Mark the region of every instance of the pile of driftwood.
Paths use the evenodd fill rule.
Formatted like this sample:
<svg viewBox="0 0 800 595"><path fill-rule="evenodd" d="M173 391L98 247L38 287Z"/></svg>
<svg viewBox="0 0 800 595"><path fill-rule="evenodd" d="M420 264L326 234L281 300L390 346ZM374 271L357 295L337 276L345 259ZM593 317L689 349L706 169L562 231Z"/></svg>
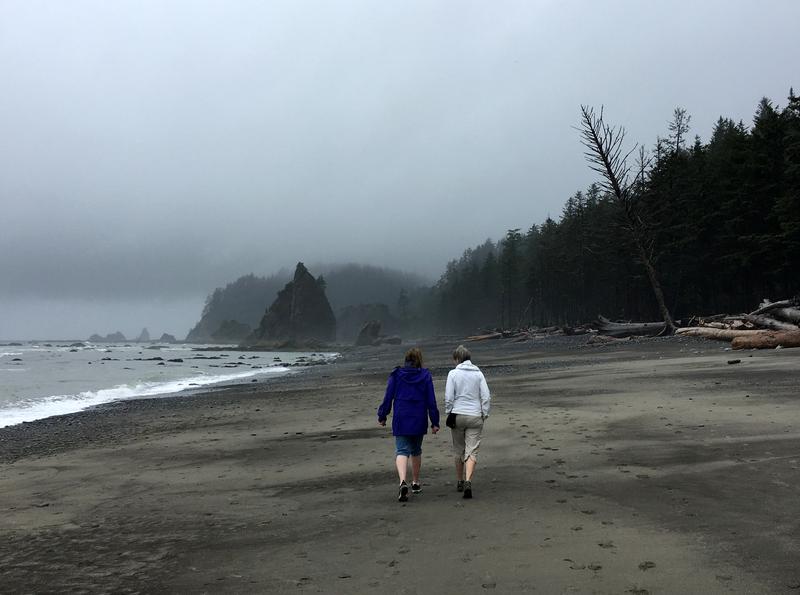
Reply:
<svg viewBox="0 0 800 595"><path fill-rule="evenodd" d="M512 342L523 342L529 340L561 335L580 335L595 332L588 326L569 327L555 326L547 327L527 327L515 329L494 330L466 337L464 340L468 342L473 342L497 339L512 339Z"/></svg>
<svg viewBox="0 0 800 595"><path fill-rule="evenodd" d="M794 298L775 302L764 300L756 310L748 314L734 315L720 315L694 319L694 325L677 329L676 334L686 336L698 336L718 340L731 341L732 349L790 347L800 347L800 296Z"/></svg>

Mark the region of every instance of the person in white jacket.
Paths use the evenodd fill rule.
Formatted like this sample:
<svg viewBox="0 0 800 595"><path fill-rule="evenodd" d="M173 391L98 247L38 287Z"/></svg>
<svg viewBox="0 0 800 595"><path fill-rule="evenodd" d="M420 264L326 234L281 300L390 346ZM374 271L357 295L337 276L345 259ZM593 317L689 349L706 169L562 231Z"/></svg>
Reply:
<svg viewBox="0 0 800 595"><path fill-rule="evenodd" d="M491 395L485 378L480 369L471 362L471 354L466 347L460 345L453 351L453 359L456 367L448 373L445 390L445 412L448 416L448 424L451 428L455 457L455 466L457 481L457 490L463 493L463 498L472 498L472 480L475 470L484 422L490 413Z"/></svg>

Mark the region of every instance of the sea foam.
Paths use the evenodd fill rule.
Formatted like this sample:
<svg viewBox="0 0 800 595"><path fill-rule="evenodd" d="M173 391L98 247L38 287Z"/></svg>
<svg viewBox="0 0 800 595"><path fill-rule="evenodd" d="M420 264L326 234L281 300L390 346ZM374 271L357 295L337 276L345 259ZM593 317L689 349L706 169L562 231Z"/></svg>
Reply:
<svg viewBox="0 0 800 595"><path fill-rule="evenodd" d="M56 395L39 399L14 403L7 409L0 411L0 427L4 427L58 415L62 415L81 411L91 407L115 401L138 398L170 395L189 389L241 380L259 375L279 375L289 373L290 369L283 366L274 366L266 368L232 374L214 375L202 375L164 382L141 383L134 385L120 385L110 388L83 392L71 395Z"/></svg>

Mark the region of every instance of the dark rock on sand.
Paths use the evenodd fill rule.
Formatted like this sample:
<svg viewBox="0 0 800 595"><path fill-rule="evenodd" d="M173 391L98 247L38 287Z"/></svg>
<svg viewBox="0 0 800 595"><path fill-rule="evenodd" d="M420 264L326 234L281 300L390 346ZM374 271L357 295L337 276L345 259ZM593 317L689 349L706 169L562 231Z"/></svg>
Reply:
<svg viewBox="0 0 800 595"><path fill-rule="evenodd" d="M356 339L355 344L357 346L373 345L380 338L382 327L380 320L370 320L363 325Z"/></svg>
<svg viewBox="0 0 800 595"><path fill-rule="evenodd" d="M369 321L380 321L383 333L394 334L400 332L400 321L391 314L388 305L381 303L372 303L347 306L339 310L337 314L337 341L345 343L351 343L355 341L364 325Z"/></svg>

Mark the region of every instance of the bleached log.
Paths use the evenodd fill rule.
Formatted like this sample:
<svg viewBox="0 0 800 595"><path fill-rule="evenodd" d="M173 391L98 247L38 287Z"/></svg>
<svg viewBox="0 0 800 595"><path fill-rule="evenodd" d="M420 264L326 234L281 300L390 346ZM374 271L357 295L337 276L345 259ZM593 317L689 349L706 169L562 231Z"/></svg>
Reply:
<svg viewBox="0 0 800 595"><path fill-rule="evenodd" d="M750 313L752 315L757 315L765 313L772 310L784 308L795 308L800 306L800 298L796 297L790 299L777 301L778 302L771 302L768 300L763 301L758 309Z"/></svg>
<svg viewBox="0 0 800 595"><path fill-rule="evenodd" d="M623 323L617 323L609 320L602 316L598 316L597 328L602 334L614 337L626 337L636 335L642 335L651 336L661 334L665 329L665 323L661 322Z"/></svg>
<svg viewBox="0 0 800 595"><path fill-rule="evenodd" d="M752 324L763 328L781 331L795 331L800 330L797 325L777 320L769 316L763 315L755 315L751 314L745 316L744 319Z"/></svg>
<svg viewBox="0 0 800 595"><path fill-rule="evenodd" d="M676 330L676 335L685 336L694 336L717 340L730 341L736 337L761 334L769 331L754 329L722 329L706 327L685 327Z"/></svg>
<svg viewBox="0 0 800 595"><path fill-rule="evenodd" d="M499 332L489 333L490 334L478 335L470 336L465 338L465 341L474 342L495 339L499 339L503 337L503 333Z"/></svg>
<svg viewBox="0 0 800 595"><path fill-rule="evenodd" d="M733 339L732 344L732 349L744 349L753 348L757 349L774 348L779 346L784 347L800 347L800 331L786 332L761 331L758 335L742 336Z"/></svg>
<svg viewBox="0 0 800 595"><path fill-rule="evenodd" d="M776 318L786 321L795 323L800 325L800 308L778 308L770 311L770 315Z"/></svg>

